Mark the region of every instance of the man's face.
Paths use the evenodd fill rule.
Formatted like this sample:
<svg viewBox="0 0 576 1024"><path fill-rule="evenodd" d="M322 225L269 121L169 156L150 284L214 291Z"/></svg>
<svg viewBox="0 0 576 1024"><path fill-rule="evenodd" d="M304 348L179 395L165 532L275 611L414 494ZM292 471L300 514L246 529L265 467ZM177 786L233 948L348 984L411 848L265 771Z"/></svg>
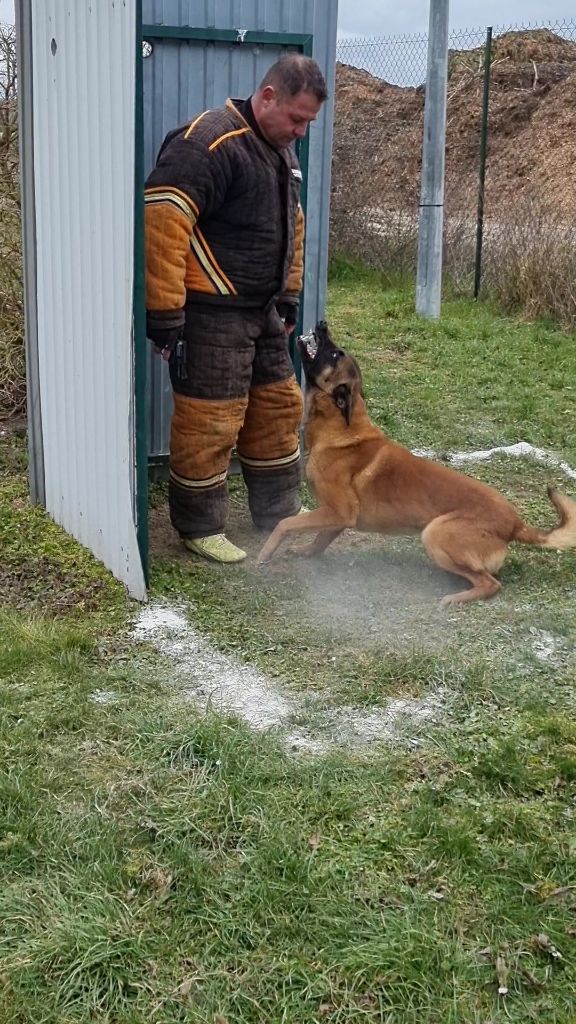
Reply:
<svg viewBox="0 0 576 1024"><path fill-rule="evenodd" d="M315 119L321 107L321 102L310 92L302 91L293 96L281 97L272 86L266 86L262 93L260 108L257 115L259 126L267 141L277 149L281 149L286 147L296 140L304 137L309 123Z"/></svg>

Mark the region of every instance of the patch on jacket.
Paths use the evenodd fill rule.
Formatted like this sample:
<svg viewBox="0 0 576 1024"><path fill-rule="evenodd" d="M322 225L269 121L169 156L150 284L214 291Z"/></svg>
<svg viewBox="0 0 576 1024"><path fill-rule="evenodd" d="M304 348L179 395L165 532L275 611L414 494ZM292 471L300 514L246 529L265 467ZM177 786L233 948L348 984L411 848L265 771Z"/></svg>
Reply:
<svg viewBox="0 0 576 1024"><path fill-rule="evenodd" d="M302 173L299 169L295 168L292 168L292 173L295 178L300 181L302 181Z"/></svg>

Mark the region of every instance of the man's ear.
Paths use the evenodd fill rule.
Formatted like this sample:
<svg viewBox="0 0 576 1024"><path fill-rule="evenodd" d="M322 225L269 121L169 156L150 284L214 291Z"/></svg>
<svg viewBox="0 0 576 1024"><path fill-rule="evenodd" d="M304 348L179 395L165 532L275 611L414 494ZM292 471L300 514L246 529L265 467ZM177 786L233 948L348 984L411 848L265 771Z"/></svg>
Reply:
<svg viewBox="0 0 576 1024"><path fill-rule="evenodd" d="M352 390L349 384L343 383L335 388L332 394L333 401L344 417L347 425L351 424L350 423L352 408Z"/></svg>
<svg viewBox="0 0 576 1024"><path fill-rule="evenodd" d="M261 94L262 99L269 103L276 99L277 99L277 95L276 90L273 85L268 85L262 89Z"/></svg>

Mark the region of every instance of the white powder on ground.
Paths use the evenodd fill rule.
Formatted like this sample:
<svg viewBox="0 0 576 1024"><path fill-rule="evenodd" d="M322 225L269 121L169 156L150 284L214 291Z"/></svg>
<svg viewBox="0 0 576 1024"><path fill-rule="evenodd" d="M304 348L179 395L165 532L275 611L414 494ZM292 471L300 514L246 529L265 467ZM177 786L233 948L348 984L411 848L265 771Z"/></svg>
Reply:
<svg viewBox="0 0 576 1024"><path fill-rule="evenodd" d="M255 728L263 729L270 728L290 718L297 711L290 702L272 687L269 680L253 668L215 650L186 620L180 612L162 605L152 605L143 609L134 627L135 638L150 640L157 650L173 662L179 679L185 682L184 693L204 705L239 715Z"/></svg>
<svg viewBox="0 0 576 1024"><path fill-rule="evenodd" d="M564 643L562 639L551 634L545 631L534 628L530 630L532 649L536 658L540 661L546 663L554 663L564 652Z"/></svg>
<svg viewBox="0 0 576 1024"><path fill-rule="evenodd" d="M437 690L424 700L408 699L398 699L390 701L384 708L362 710L352 706L341 706L327 724L331 732L333 741L339 744L354 745L389 739L400 734L411 733L425 722L437 720L445 709L447 698L447 690ZM417 737L411 737L413 742L417 742Z"/></svg>
<svg viewBox="0 0 576 1024"><path fill-rule="evenodd" d="M90 695L90 699L95 703L105 704L117 702L118 698L118 694L114 691L97 690Z"/></svg>
<svg viewBox="0 0 576 1024"><path fill-rule="evenodd" d="M422 457L448 462L454 465L487 461L496 455L502 454L514 457L529 457L539 462L558 470L571 479L576 480L576 471L567 463L548 451L535 447L528 443L522 441L515 444L506 446L498 446L491 449L468 452L453 452L440 456L431 450L419 449L414 450L413 454Z"/></svg>
<svg viewBox="0 0 576 1024"><path fill-rule="evenodd" d="M182 686L183 695L201 708L210 707L222 712L235 714L257 730L277 729L282 733L288 748L319 754L336 744L357 746L380 740L390 740L400 733L434 718L442 710L445 695L438 691L426 700L394 700L382 709L360 709L349 706L325 709L316 715L313 708L281 693L273 681L258 670L214 649L210 642L191 626L180 611L162 604L152 604L142 609L133 631L135 639L152 643L156 650L169 659L174 667L174 677ZM316 728L296 728L293 723L307 713L311 712Z"/></svg>

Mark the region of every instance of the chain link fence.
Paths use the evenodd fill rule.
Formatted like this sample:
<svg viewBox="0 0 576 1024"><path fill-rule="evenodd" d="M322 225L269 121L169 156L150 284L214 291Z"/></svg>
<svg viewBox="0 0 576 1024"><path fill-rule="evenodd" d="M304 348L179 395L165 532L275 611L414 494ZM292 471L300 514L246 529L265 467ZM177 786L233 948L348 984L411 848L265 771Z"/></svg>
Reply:
<svg viewBox="0 0 576 1024"><path fill-rule="evenodd" d="M480 163L484 88L488 82L485 189L483 196L482 287L511 308L521 307L531 315L553 315L566 325L576 326L576 190L573 183L576 149L576 25L576 21L542 26L514 26L453 32L449 36L444 225L444 266L446 275L459 290L472 295L477 275ZM341 39L337 48L336 100L331 219L331 252L349 254L383 270L415 273L416 264L426 70L428 41L426 34L383 39Z"/></svg>

